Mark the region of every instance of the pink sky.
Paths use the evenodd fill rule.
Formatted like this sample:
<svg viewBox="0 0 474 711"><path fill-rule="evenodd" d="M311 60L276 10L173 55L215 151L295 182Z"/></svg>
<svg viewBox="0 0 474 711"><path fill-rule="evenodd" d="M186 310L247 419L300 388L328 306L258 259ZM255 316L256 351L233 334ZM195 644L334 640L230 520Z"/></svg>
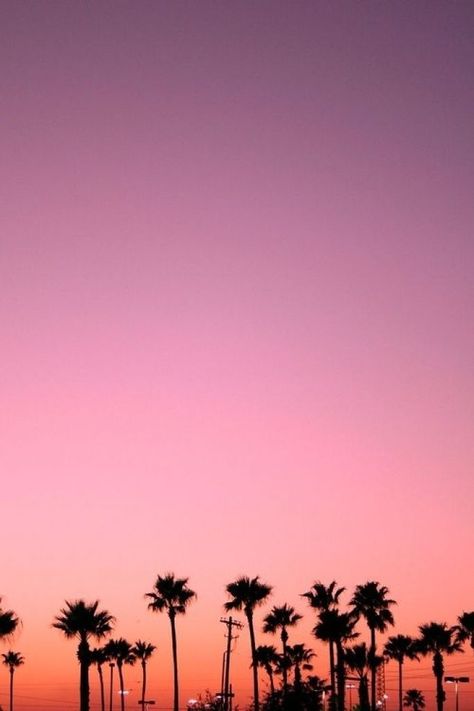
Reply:
<svg viewBox="0 0 474 711"><path fill-rule="evenodd" d="M260 575L275 587L272 603L289 602L306 614L298 637L317 649L316 673L327 675L327 653L308 636L314 622L298 596L318 578L352 587L369 579L381 580L398 601L396 631L415 634L419 624L432 620L454 622L461 611L474 609L473 540L473 220L474 6L471 2L359 3L297 2L51 2L5 2L0 5L2 124L0 263L1 294L0 465L3 476L1 596L23 619L23 628L12 644L28 658L17 677L19 711L77 705L75 648L48 626L66 598L99 599L118 619L117 634L151 639L160 649L151 671L151 688L163 707L169 705L170 659L168 621L147 613L143 597L160 571L187 576L200 598L180 625L183 698L219 685L225 584L240 574ZM235 652L235 683L243 706L251 690L246 629ZM474 658L470 652L452 661L453 668L474 675ZM419 688L433 688L428 662L416 670ZM7 669L0 670L0 704L6 705ZM139 672L132 671L129 683L137 688Z"/></svg>

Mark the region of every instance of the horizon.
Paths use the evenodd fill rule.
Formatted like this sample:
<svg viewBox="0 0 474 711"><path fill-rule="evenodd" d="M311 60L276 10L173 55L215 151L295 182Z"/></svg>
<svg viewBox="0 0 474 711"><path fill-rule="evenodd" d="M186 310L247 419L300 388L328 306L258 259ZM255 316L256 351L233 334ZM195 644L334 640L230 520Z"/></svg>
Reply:
<svg viewBox="0 0 474 711"><path fill-rule="evenodd" d="M474 610L474 574L469 564L473 541L474 264L473 3L467 0L376 3L266 0L250 3L49 0L0 2L2 124L0 274L2 284L0 465L3 477L2 609L13 609L24 622L11 644L27 661L15 674L15 711L79 708L79 674L75 646L49 627L66 600L97 600L117 618L117 636L152 641L159 649L150 663L150 690L164 709L172 705L172 671L168 619L147 612L144 596L167 570L188 578L199 599L178 622L181 701L220 687L225 585L240 575L259 576L275 588L270 604L290 603L304 618L294 632L317 651L315 674L328 678L327 650L310 636L314 619L299 596L315 582L336 580L350 591L367 580L380 581L396 601L396 632L415 635L419 625L434 620L454 625L461 612ZM253 696L248 635L243 629L233 660L232 679L242 711ZM435 709L429 660L406 671L426 691L427 711ZM446 660L446 669L474 675L472 649ZM0 664L0 706L8 709L8 670ZM474 705L472 682L459 690L462 711ZM139 668L125 672L134 690L126 707L135 707ZM98 711L97 678L91 669L91 711ZM454 696L448 687L444 711L454 711ZM390 692L386 711L397 711L396 692ZM394 689L397 668L386 668Z"/></svg>

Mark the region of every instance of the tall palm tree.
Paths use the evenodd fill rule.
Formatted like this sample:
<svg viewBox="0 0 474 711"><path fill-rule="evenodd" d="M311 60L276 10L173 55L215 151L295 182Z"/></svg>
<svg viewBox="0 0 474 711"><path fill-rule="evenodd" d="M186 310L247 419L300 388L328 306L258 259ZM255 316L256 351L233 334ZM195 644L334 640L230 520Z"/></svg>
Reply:
<svg viewBox="0 0 474 711"><path fill-rule="evenodd" d="M142 710L145 711L146 689L147 680L146 669L147 662L150 658L156 649L156 646L148 642L139 640L135 642L133 650L135 656L140 662L142 669L142 691L141 702Z"/></svg>
<svg viewBox="0 0 474 711"><path fill-rule="evenodd" d="M327 587L319 581L315 582L310 590L301 596L306 597L311 607L319 611L323 611L333 609L337 609L340 597L345 590L345 587L337 587L337 583L334 579ZM331 689L330 706L334 710L336 699L335 662L335 645L331 640L329 643L329 656L330 678Z"/></svg>
<svg viewBox="0 0 474 711"><path fill-rule="evenodd" d="M412 637L406 635L398 634L399 635L389 637L384 647L384 656L390 659L398 662L398 678L399 711L403 711L403 664L405 659L414 660L418 660L415 643Z"/></svg>
<svg viewBox="0 0 474 711"><path fill-rule="evenodd" d="M432 622L419 626L420 637L416 642L417 651L424 656L432 655L433 661L432 669L436 680L436 693L437 711L443 711L443 705L446 697L443 687L444 663L443 655L451 655L456 652L462 651L462 643L456 636L456 627L448 627L446 623L440 623Z"/></svg>
<svg viewBox="0 0 474 711"><path fill-rule="evenodd" d="M97 668L99 679L100 691L101 707L101 711L105 711L105 698L104 683L103 676L102 665L110 660L104 648L102 647L96 647L90 651L90 660L91 664L97 666Z"/></svg>
<svg viewBox="0 0 474 711"><path fill-rule="evenodd" d="M346 643L359 635L354 630L357 620L357 616L352 612L341 613L338 609L327 609L320 612L317 623L313 630L314 636L322 641L334 644L337 654L336 666L337 688L336 700L339 711L344 711L345 705L345 655L344 648Z"/></svg>
<svg viewBox="0 0 474 711"><path fill-rule="evenodd" d="M0 639L7 638L15 631L19 624L19 620L15 613L11 610L3 610L0 606ZM2 600L0 596L0 604Z"/></svg>
<svg viewBox="0 0 474 711"><path fill-rule="evenodd" d="M243 610L247 620L249 629L253 675L254 699L254 711L259 711L258 669L256 659L256 645L253 618L255 608L263 604L271 593L272 587L259 581L258 575L252 579L247 576L241 576L226 586L226 592L230 595L232 599L225 603L224 607L226 611L237 610Z"/></svg>
<svg viewBox="0 0 474 711"><path fill-rule="evenodd" d="M270 691L271 695L273 696L275 692L274 681L274 677L275 667L278 667L279 663L281 660L280 656L277 652L276 648L272 645L259 645L255 651L255 657L257 666L263 668L269 677Z"/></svg>
<svg viewBox="0 0 474 711"><path fill-rule="evenodd" d="M360 711L370 711L370 706L368 684L368 674L371 667L370 662L370 653L365 642L349 647L345 647L344 654L346 667L357 675L359 683L358 693L359 699L359 705ZM376 657L377 666L383 662L383 658L380 656Z"/></svg>
<svg viewBox="0 0 474 711"><path fill-rule="evenodd" d="M14 674L16 669L20 666L24 664L24 657L18 652L9 651L8 653L2 654L3 658L3 664L9 668L10 678L9 703L9 707L10 711L13 711L13 698Z"/></svg>
<svg viewBox="0 0 474 711"><path fill-rule="evenodd" d="M417 689L413 688L406 691L403 701L403 706L413 708L413 711L420 711L425 708L425 699L423 693Z"/></svg>
<svg viewBox="0 0 474 711"><path fill-rule="evenodd" d="M166 612L169 617L171 629L174 678L174 711L179 711L179 694L176 625L176 615L181 614L185 614L188 604L196 597L196 593L187 586L188 578L176 578L173 573L169 573L162 576L158 575L152 592L145 594L151 601L148 605L149 609L156 612Z"/></svg>
<svg viewBox="0 0 474 711"><path fill-rule="evenodd" d="M53 626L63 632L66 638L77 638L79 642L77 654L80 666L80 711L89 711L89 679L90 651L89 640L93 638L99 640L103 638L111 632L114 619L106 610L98 610L99 601L88 603L81 599L74 601L65 601L66 607L61 609L59 615L54 618Z"/></svg>
<svg viewBox="0 0 474 711"><path fill-rule="evenodd" d="M390 607L396 604L395 600L389 599L387 596L389 592L388 588L375 581L370 581L362 585L357 586L350 603L353 607L356 614L365 618L368 628L369 626L371 643L370 647L371 669L371 711L376 711L376 670L375 666L376 650L376 641L375 634L376 630L380 632L385 632L389 625L394 625L394 619Z"/></svg>
<svg viewBox="0 0 474 711"><path fill-rule="evenodd" d="M469 612L465 612L458 617L458 623L455 627L457 639L462 642L469 640L470 646L474 651L474 611Z"/></svg>
<svg viewBox="0 0 474 711"><path fill-rule="evenodd" d="M295 626L302 616L295 612L294 608L286 603L280 607L274 606L271 611L264 619L263 631L266 633L276 634L280 629L280 638L282 642L283 660L283 694L285 698L287 687L287 651L288 633L287 628Z"/></svg>
<svg viewBox="0 0 474 711"><path fill-rule="evenodd" d="M108 658L116 662L119 677L121 704L121 711L124 711L125 707L125 693L123 671L123 664L134 665L136 658L134 654L133 647L126 639L122 638L117 639L110 639L105 646L105 652Z"/></svg>

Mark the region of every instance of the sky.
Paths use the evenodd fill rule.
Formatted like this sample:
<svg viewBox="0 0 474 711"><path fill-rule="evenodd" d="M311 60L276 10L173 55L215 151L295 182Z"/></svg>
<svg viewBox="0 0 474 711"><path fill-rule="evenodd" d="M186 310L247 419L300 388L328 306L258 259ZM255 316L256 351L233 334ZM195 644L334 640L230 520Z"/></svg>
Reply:
<svg viewBox="0 0 474 711"><path fill-rule="evenodd" d="M325 0L214 2L1 1L0 5L1 183L0 276L0 466L2 473L1 597L22 618L21 630L2 647L22 651L27 663L17 672L17 711L78 708L75 647L50 626L66 599L97 600L118 619L114 635L151 640L159 649L150 666L150 692L163 710L172 702L168 619L148 612L144 598L160 572L186 577L199 598L178 625L182 700L220 685L225 585L240 575L258 575L275 588L270 603L257 614L258 625L271 604L291 603L305 618L291 637L317 650L314 672L327 677L327 651L309 635L315 619L299 596L317 579L347 586L346 603L356 584L378 579L397 601L396 632L416 634L418 625L433 620L454 624L460 612L474 609L473 537L473 223L474 5L468 1L329 2ZM233 657L233 684L242 708L251 698L248 635L243 629ZM408 674L433 704L430 664L426 661ZM471 651L448 662L448 670L474 674L474 658ZM388 711L395 710L395 669L387 667ZM131 707L139 693L139 670L127 671ZM0 704L7 705L8 671L0 668ZM97 681L92 673L92 711L98 711ZM473 699L474 684L461 691ZM447 711L455 708L449 688Z"/></svg>

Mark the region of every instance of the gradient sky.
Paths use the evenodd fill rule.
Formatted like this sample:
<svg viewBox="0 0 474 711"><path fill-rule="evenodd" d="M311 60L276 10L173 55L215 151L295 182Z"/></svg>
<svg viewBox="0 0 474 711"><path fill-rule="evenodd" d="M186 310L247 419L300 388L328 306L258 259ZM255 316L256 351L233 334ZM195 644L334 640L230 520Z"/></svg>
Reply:
<svg viewBox="0 0 474 711"><path fill-rule="evenodd" d="M225 584L240 574L259 575L274 586L273 605L286 601L305 611L299 595L318 578L352 587L371 578L383 582L398 601L397 632L415 634L418 624L437 619L453 624L461 611L474 609L473 537L473 328L474 4L470 1L298 2L83 2L0 2L1 112L1 280L0 461L2 484L1 596L23 619L23 627L12 643L28 660L17 676L18 711L77 708L77 672L74 646L49 627L65 598L97 599L118 618L116 634L151 639L160 649L151 666L151 692L162 708L170 706L170 656L167 620L148 613L143 598L159 572L188 576L200 599L179 623L183 700L219 683L224 630L220 623ZM250 695L248 640L244 629L234 657L235 683L242 706ZM310 640L313 619L308 613L293 641L303 640L317 649L316 673L327 675L327 651ZM428 662L410 672L418 688L433 688ZM470 652L447 667L474 675L474 658ZM7 669L0 670L0 704L6 704ZM138 695L139 672L132 671L128 683ZM93 674L93 711L99 703Z"/></svg>

